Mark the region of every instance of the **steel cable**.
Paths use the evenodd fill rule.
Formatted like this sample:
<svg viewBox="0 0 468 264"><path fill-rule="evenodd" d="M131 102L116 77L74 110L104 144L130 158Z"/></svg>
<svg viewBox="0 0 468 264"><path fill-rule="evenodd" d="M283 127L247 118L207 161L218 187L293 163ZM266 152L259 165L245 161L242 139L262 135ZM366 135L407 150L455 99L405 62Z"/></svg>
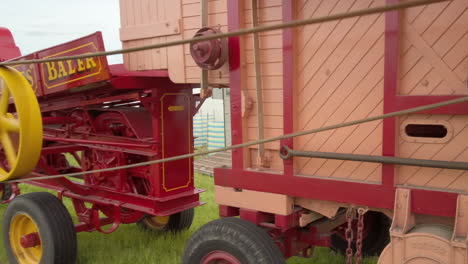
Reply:
<svg viewBox="0 0 468 264"><path fill-rule="evenodd" d="M98 173L144 166L194 157L204 155L251 146L271 142L305 135L350 126L388 118L400 116L433 109L464 102L468 102L468 96L428 105L413 108L394 112L358 120L346 122L329 126L284 135L261 140L253 141L248 142L227 147L220 149L211 150L197 153L186 154L163 159L149 161L109 168L88 171L55 175L18 179L4 182L25 182L33 180L42 180L66 177L72 177L81 176L87 174Z"/></svg>
<svg viewBox="0 0 468 264"><path fill-rule="evenodd" d="M80 59L94 57L107 56L128 53L161 48L216 39L234 37L249 34L283 29L320 23L359 16L368 15L396 10L447 1L451 0L414 0L416 1L404 2L377 7L368 8L349 12L320 17L275 24L273 25L261 26L224 33L201 37L179 40L158 44L148 45L139 47L123 49L111 51L98 52L79 55L68 56L52 58L15 61L0 62L0 66L15 65L51 62L67 60Z"/></svg>

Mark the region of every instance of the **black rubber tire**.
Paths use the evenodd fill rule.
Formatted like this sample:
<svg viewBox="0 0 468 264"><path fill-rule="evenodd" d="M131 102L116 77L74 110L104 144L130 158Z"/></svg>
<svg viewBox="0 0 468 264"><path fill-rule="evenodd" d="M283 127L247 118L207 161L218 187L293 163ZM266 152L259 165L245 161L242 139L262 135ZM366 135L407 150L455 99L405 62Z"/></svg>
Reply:
<svg viewBox="0 0 468 264"><path fill-rule="evenodd" d="M210 222L206 224L197 231L193 235L186 244L182 260L182 264L199 264L203 258L213 251L219 251L226 252L235 257L241 264L285 264L284 257L277 246L271 238L264 230L250 222L237 218L222 218Z"/></svg>
<svg viewBox="0 0 468 264"><path fill-rule="evenodd" d="M11 196L13 193L11 185L7 183L0 183L2 190L0 197L0 201L4 202L5 201L9 200Z"/></svg>
<svg viewBox="0 0 468 264"><path fill-rule="evenodd" d="M194 217L194 208L192 208L169 216L169 220L165 226L156 227L148 222L152 216L148 215L143 218L139 221L137 223L138 226L145 230L158 233L159 232L178 232L184 230L189 229L193 221Z"/></svg>
<svg viewBox="0 0 468 264"><path fill-rule="evenodd" d="M68 264L76 262L77 250L77 240L74 225L68 212L60 200L50 193L44 192L35 192L19 196L12 201L6 209L3 221L3 239L8 259L11 264L18 263L10 244L9 233L11 221L15 215L20 213L26 214L34 221L37 226L41 240L42 250L41 264Z"/></svg>
<svg viewBox="0 0 468 264"><path fill-rule="evenodd" d="M378 256L388 244L390 241L390 236L389 231L391 224L391 219L384 214L379 212L370 211L366 213L366 217L374 217L374 223L371 230L369 230L367 237L363 241L362 248L362 252L363 256ZM331 237L331 248L335 251L341 254L345 255L347 247L347 241L337 234L333 234ZM352 246L353 252L355 252L356 247L353 241ZM356 239L356 235L354 233L354 240Z"/></svg>

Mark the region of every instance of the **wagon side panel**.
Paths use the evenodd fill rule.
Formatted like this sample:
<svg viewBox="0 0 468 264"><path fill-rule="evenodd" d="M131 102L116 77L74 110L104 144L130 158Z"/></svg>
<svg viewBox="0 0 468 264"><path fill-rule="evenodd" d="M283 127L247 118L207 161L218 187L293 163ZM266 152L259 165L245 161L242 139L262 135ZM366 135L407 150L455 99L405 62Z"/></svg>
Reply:
<svg viewBox="0 0 468 264"><path fill-rule="evenodd" d="M467 80L468 76L468 34L466 26L468 22L468 1L456 0L403 11L402 24L402 36L401 41L402 51L400 55L399 84L397 103L398 107L409 108L424 100L429 96L434 100L440 100L468 94ZM468 156L466 139L468 135L468 113L462 109L452 107L429 112L401 117L398 122L399 139L398 148L399 156L409 158L457 161L466 161ZM468 191L467 171L455 170L401 166L397 170L397 183L406 186L428 187L456 191Z"/></svg>
<svg viewBox="0 0 468 264"><path fill-rule="evenodd" d="M306 26L296 30L294 35L296 40L295 67L295 131L308 130L382 114L383 110L384 48L384 40L385 14L376 14ZM294 139L294 149L298 150L349 153L369 155L380 155L382 151L382 121L376 121L368 123L299 137ZM381 182L381 165L361 162L322 159L294 158L294 170L296 174L373 182ZM315 0L296 5L296 19L324 16L383 5L385 1L325 1Z"/></svg>

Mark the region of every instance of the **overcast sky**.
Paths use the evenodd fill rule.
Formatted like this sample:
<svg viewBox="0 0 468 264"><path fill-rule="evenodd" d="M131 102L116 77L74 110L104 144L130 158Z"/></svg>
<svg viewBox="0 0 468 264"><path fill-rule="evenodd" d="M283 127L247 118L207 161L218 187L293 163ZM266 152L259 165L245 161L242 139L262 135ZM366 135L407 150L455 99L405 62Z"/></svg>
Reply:
<svg viewBox="0 0 468 264"><path fill-rule="evenodd" d="M0 0L0 26L9 28L15 39L16 45L20 48L23 55L68 41L99 31L103 32L104 42L107 50L121 49L121 44L119 38L119 30L120 26L119 13L119 0L81 0L77 1L65 0ZM121 55L108 57L110 64L121 62Z"/></svg>

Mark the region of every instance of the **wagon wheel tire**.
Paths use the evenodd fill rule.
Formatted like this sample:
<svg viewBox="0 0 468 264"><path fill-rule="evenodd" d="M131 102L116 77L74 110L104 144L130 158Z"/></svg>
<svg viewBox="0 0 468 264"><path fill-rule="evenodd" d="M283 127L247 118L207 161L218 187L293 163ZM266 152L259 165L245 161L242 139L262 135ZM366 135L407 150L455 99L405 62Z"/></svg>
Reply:
<svg viewBox="0 0 468 264"><path fill-rule="evenodd" d="M0 202L5 202L9 200L13 194L13 190L11 186L11 184L7 183L0 183Z"/></svg>
<svg viewBox="0 0 468 264"><path fill-rule="evenodd" d="M77 254L77 240L74 225L70 216L67 210L59 199L49 193L43 192L35 192L19 196L12 201L6 209L3 221L3 240L9 263L14 264L22 263L33 264L56 264L75 263Z"/></svg>
<svg viewBox="0 0 468 264"><path fill-rule="evenodd" d="M388 244L390 241L390 236L389 231L391 224L391 219L384 214L383 213L370 211L371 212L366 213L365 217L371 217L372 224L370 228L367 233L367 236L363 238L362 249L362 256L376 256L380 255L383 250ZM343 255L347 254L346 253L347 246L347 241L343 237L336 234L331 235L331 249ZM355 240L352 244L353 253L356 249ZM356 234L354 231L354 238L356 238Z"/></svg>
<svg viewBox="0 0 468 264"><path fill-rule="evenodd" d="M194 218L194 208L189 209L172 215L160 217L161 216L155 216L147 215L140 220L137 224L139 226L143 229L148 231L157 233L160 232L165 232L169 231L174 232L178 232L190 228Z"/></svg>
<svg viewBox="0 0 468 264"><path fill-rule="evenodd" d="M259 227L247 221L237 218L223 218L212 221L200 228L189 240L186 245L182 259L182 264L213 264L217 263L230 264L285 264L284 258L278 247L267 233Z"/></svg>

